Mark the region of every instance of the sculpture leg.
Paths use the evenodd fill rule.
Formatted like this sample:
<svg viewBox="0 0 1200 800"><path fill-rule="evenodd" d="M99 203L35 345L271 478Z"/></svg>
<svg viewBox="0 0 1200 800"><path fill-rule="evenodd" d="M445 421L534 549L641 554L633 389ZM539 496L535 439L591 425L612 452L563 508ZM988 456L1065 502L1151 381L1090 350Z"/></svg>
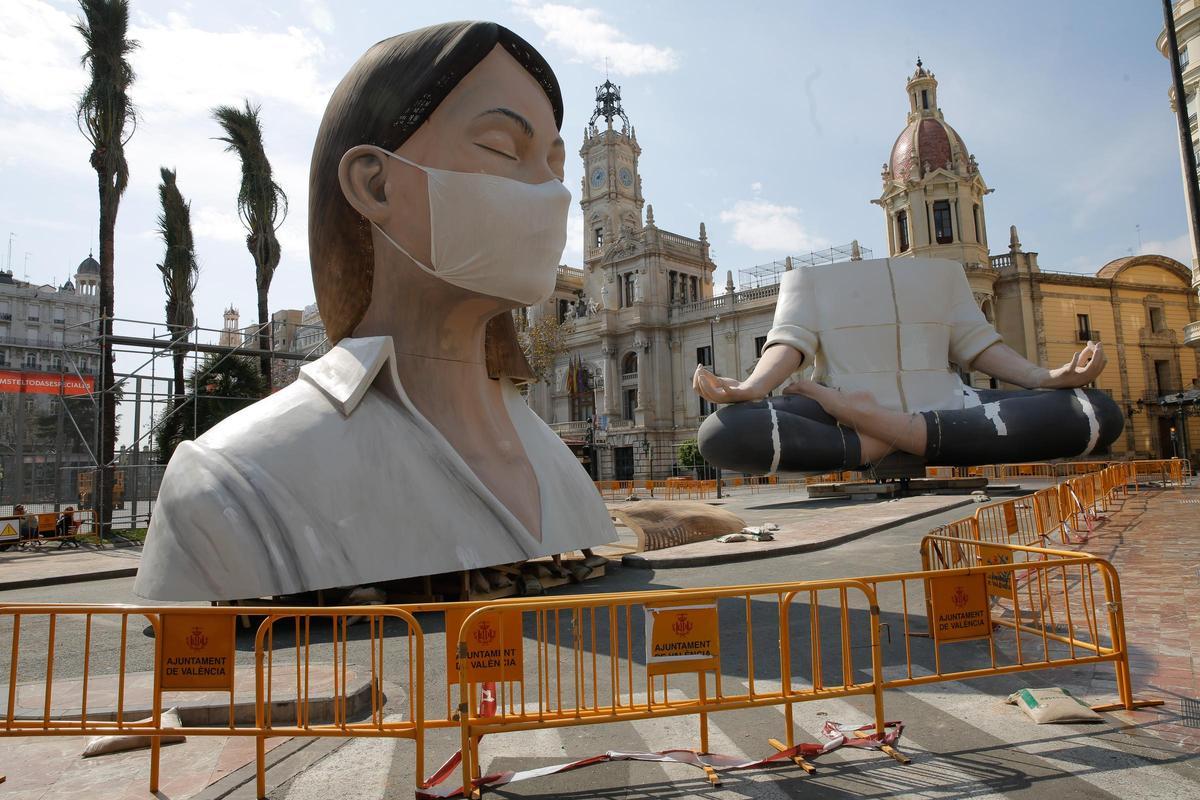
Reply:
<svg viewBox="0 0 1200 800"><path fill-rule="evenodd" d="M701 453L708 462L724 469L755 474L765 474L775 471L826 471L855 468L864 461L864 443L854 431L838 424L815 400L794 394L753 402L740 403L722 407L703 422L698 433L698 442Z"/></svg>
<svg viewBox="0 0 1200 800"><path fill-rule="evenodd" d="M789 396L797 395L815 400L827 412L843 425L854 430L860 437L873 439L884 444L878 453L866 452L864 460L873 461L896 449L919 456L925 455L927 443L927 425L922 422L920 415L889 409L879 405L868 392L846 392L807 380L799 380L789 386Z"/></svg>
<svg viewBox="0 0 1200 800"><path fill-rule="evenodd" d="M1121 433L1125 421L1120 408L1106 393L1095 389L1064 389L1060 390L978 390L980 405L958 410L924 412L928 428L929 447L926 456L930 464L952 466L1034 461L1082 456L1106 449Z"/></svg>

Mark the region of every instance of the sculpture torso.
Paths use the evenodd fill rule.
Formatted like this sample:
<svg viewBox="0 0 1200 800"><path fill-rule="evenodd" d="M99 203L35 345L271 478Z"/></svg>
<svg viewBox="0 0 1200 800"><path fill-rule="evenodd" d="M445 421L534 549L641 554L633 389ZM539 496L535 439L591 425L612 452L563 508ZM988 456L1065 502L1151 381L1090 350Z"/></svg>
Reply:
<svg viewBox="0 0 1200 800"><path fill-rule="evenodd" d="M400 406L371 386L381 369L394 375L392 341L387 337L346 339L319 361L304 367L297 382L223 422L195 442L181 445L165 475L134 592L160 600L238 599L352 585L501 564L598 545L616 538L608 513L585 472L559 438L530 411L511 382L501 381L505 405L537 480L541 499L542 536L539 542L487 488L448 442L410 403L399 384Z"/></svg>
<svg viewBox="0 0 1200 800"><path fill-rule="evenodd" d="M948 260L907 258L855 261L802 268L783 274L774 323L766 344L786 343L805 354L805 365L814 364L814 377L845 391L868 391L879 405L896 410L917 411L963 408L963 384L947 364L951 361L965 367L982 351L1001 338L986 320L974 300L961 265Z"/></svg>

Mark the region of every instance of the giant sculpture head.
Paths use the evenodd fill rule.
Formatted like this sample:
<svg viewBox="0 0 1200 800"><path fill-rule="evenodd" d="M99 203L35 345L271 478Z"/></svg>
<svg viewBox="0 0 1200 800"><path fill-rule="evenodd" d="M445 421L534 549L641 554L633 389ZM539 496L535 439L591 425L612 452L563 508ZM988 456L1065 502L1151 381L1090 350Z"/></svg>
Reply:
<svg viewBox="0 0 1200 800"><path fill-rule="evenodd" d="M558 133L562 120L562 102L556 77L544 59L518 35L495 23L459 22L430 27L386 39L368 50L341 81L329 101L316 139L310 171L309 241L315 293L330 341L377 332L372 323L393 315L422 313L435 321L441 308L461 307L464 300L477 299L475 312L491 303L497 312L543 300L553 290L553 274L562 248L569 194L561 183L565 150ZM488 369L494 377L528 378L528 367L517 346L509 314L496 313L487 328ZM388 258L393 247L411 258Z"/></svg>

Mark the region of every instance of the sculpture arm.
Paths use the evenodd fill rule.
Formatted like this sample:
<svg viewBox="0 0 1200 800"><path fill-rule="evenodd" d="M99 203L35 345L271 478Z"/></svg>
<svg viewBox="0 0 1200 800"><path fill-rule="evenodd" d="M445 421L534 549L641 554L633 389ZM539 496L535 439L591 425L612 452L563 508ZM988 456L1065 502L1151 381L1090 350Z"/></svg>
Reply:
<svg viewBox="0 0 1200 800"><path fill-rule="evenodd" d="M1052 370L1032 363L1001 342L997 342L984 350L976 357L972 365L976 369L998 379L1026 388L1056 389L1081 387L1095 381L1106 365L1106 359L1100 342L1089 342L1083 350L1076 352L1069 363Z"/></svg>
<svg viewBox="0 0 1200 800"><path fill-rule="evenodd" d="M711 402L726 403L760 400L780 385L794 372L798 369L803 360L803 354L793 347L783 344L764 349L760 359L749 377L743 382L714 375L702 365L697 366L693 379L693 387L697 393Z"/></svg>

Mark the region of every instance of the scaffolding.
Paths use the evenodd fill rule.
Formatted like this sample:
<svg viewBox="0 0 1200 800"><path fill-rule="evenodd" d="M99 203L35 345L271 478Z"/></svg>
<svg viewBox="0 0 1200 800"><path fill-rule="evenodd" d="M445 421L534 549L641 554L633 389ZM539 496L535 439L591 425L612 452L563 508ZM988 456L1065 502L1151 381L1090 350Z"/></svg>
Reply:
<svg viewBox="0 0 1200 800"><path fill-rule="evenodd" d="M778 284L783 273L795 268L870 258L874 255L870 248L862 247L856 241L845 245L831 247L827 249L796 256L789 256L782 260L773 261L747 268L739 269L739 287L743 289L754 288Z"/></svg>
<svg viewBox="0 0 1200 800"><path fill-rule="evenodd" d="M7 480L0 480L0 513L9 512L19 502L30 513L60 511L65 506L99 509L106 501L113 505L113 530L146 528L152 512L164 468L157 447L157 437L164 424L179 414L192 413L192 431L197 429L201 401L246 401L245 397L185 391L174 385L172 358L182 353L191 367L188 379L197 390L204 378L232 357L270 360L274 390L294 381L299 364L319 358L329 348L323 327L275 320L234 331L193 325L173 330L163 322L118 318L112 319L112 334L105 339L98 318L66 328L61 353L64 375L74 375L86 391L71 395L60 386L55 405L55 443L28 442L19 418L13 442L0 442L0 458L8 462ZM133 367L114 370L114 383L109 391L120 413L121 445L114 448L113 462L102 466L101 394L95 381L106 353L115 363ZM102 476L104 466L114 469L112 498L105 501ZM255 346L265 326L273 349L263 351ZM98 357L97 370L91 371L81 359ZM68 439L80 452L66 452L63 445ZM17 397L18 415L24 415L24 397ZM166 370L160 369L160 360L166 359Z"/></svg>

